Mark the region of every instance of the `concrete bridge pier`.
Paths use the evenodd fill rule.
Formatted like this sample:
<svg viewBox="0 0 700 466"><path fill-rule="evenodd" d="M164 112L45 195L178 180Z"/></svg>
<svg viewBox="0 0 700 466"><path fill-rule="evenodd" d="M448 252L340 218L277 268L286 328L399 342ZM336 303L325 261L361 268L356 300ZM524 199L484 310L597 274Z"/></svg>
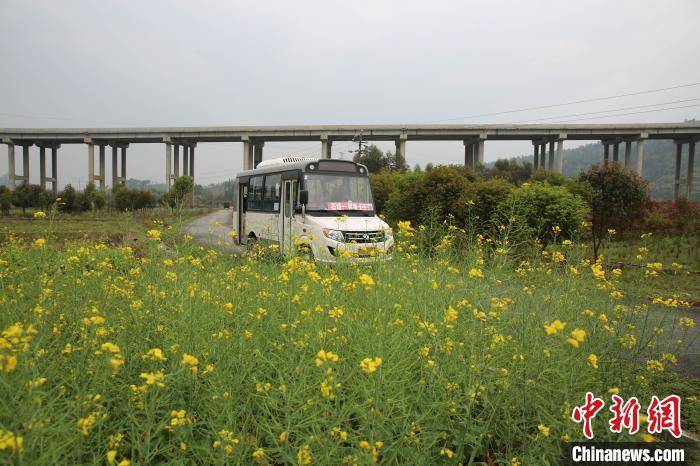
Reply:
<svg viewBox="0 0 700 466"><path fill-rule="evenodd" d="M100 189L105 189L105 145L101 143L99 145L99 164L98 166L99 170L98 174L95 174L95 153L94 149L95 143L91 138L85 138L85 142L88 147L88 183L94 183L98 180Z"/></svg>
<svg viewBox="0 0 700 466"><path fill-rule="evenodd" d="M464 164L471 169L474 170L475 166L476 150L474 142L470 140L464 140L463 142L465 149L465 153Z"/></svg>
<svg viewBox="0 0 700 466"><path fill-rule="evenodd" d="M129 144L125 143L118 143L114 142L111 144L112 150L112 186L113 188L120 184L125 185L126 183L126 155ZM118 153L119 149L121 149L121 158Z"/></svg>
<svg viewBox="0 0 700 466"><path fill-rule="evenodd" d="M327 134L322 134L320 138L321 142L321 157L325 159L330 159L332 152L332 140L329 139Z"/></svg>
<svg viewBox="0 0 700 466"><path fill-rule="evenodd" d="M189 176L189 147L187 144L183 144L182 147L182 176Z"/></svg>
<svg viewBox="0 0 700 466"><path fill-rule="evenodd" d="M548 164L547 168L549 172L554 171L554 159L555 155L554 153L555 145L555 141L551 140L553 141L549 141L549 155Z"/></svg>
<svg viewBox="0 0 700 466"><path fill-rule="evenodd" d="M632 141L630 140L626 140L625 143L624 165L624 169L629 169L631 165L631 161Z"/></svg>
<svg viewBox="0 0 700 466"><path fill-rule="evenodd" d="M254 163L253 150L253 146L248 136L242 136L241 138L243 145L243 170L252 170Z"/></svg>
<svg viewBox="0 0 700 466"><path fill-rule="evenodd" d="M642 177L643 167L644 142L647 137L647 133L642 133L639 137L636 142L636 172L638 176Z"/></svg>
<svg viewBox="0 0 700 466"><path fill-rule="evenodd" d="M674 189L674 201L678 200L679 197L680 185L681 161L682 157L682 142L676 141L676 155L675 166Z"/></svg>
<svg viewBox="0 0 700 466"><path fill-rule="evenodd" d="M564 150L563 147L564 142L564 138L560 137L557 141L556 154L556 172L563 175Z"/></svg>
<svg viewBox="0 0 700 466"><path fill-rule="evenodd" d="M548 169L547 168L546 159L546 143L540 143L540 162L539 167L544 170Z"/></svg>
<svg viewBox="0 0 700 466"><path fill-rule="evenodd" d="M676 147L676 158L674 184L674 202L680 197L680 179L682 155L682 146L687 143L688 145L688 154L686 180L685 198L691 199L693 188L694 163L695 147L696 139L691 139L689 140L685 140L675 141Z"/></svg>
<svg viewBox="0 0 700 466"><path fill-rule="evenodd" d="M60 146L59 144L47 144L42 143L38 144L40 152L40 185L42 190L46 190L47 181L52 183L52 192L55 197L58 193L57 174L57 151ZM51 176L47 178L46 167L46 150L47 148L51 150Z"/></svg>
<svg viewBox="0 0 700 466"><path fill-rule="evenodd" d="M484 134L479 137L479 138L476 144L476 159L475 166L484 165L484 159L485 143L486 135Z"/></svg>
<svg viewBox="0 0 700 466"><path fill-rule="evenodd" d="M22 181L24 185L29 183L29 149L32 144L24 142L17 143L23 147L23 171L21 176L16 173L15 142L11 140L4 141L8 147L8 186L11 191L15 190L17 186L17 181Z"/></svg>
<svg viewBox="0 0 700 466"><path fill-rule="evenodd" d="M537 144L533 141L534 155L533 167L533 171L534 171L538 170L539 166L539 145Z"/></svg>
<svg viewBox="0 0 700 466"><path fill-rule="evenodd" d="M172 172L172 141L168 137L164 138L165 150L165 178L166 192L170 191L173 179Z"/></svg>
<svg viewBox="0 0 700 466"><path fill-rule="evenodd" d="M483 134L478 137L469 139L464 139L463 143L465 147L465 165L474 170L480 165L483 165L484 151L484 142L486 138ZM405 138L401 147L405 149Z"/></svg>
<svg viewBox="0 0 700 466"><path fill-rule="evenodd" d="M256 168L261 161L262 163L263 157L263 153L264 141L258 140L253 142L253 163L252 168Z"/></svg>
<svg viewBox="0 0 700 466"><path fill-rule="evenodd" d="M695 140L689 141L688 156L687 168L686 191L686 195L687 199L692 199L693 185L694 166L695 144Z"/></svg>
<svg viewBox="0 0 700 466"><path fill-rule="evenodd" d="M8 146L8 187L10 191L14 191L17 187L17 183L19 180L23 184L29 184L29 149L34 144L23 141L17 141L7 138L2 141ZM23 158L22 162L23 170L21 175L17 174L16 164L15 149L15 145L21 145Z"/></svg>
<svg viewBox="0 0 700 466"><path fill-rule="evenodd" d="M174 154L173 171L173 175L174 179L177 179L180 175L180 156L179 158L180 150L180 144L174 144Z"/></svg>
<svg viewBox="0 0 700 466"><path fill-rule="evenodd" d="M183 161L183 173L187 176L194 178L194 161L196 142L191 142L182 147L186 148L187 156Z"/></svg>
<svg viewBox="0 0 700 466"><path fill-rule="evenodd" d="M93 177L94 179L99 181L99 185L102 190L106 189L106 144L99 144L99 175Z"/></svg>
<svg viewBox="0 0 700 466"><path fill-rule="evenodd" d="M8 152L8 187L10 191L14 191L16 188L16 179L15 156L15 148L14 144L10 141L6 141Z"/></svg>
<svg viewBox="0 0 700 466"><path fill-rule="evenodd" d="M399 154L403 157L404 163L406 160L406 151L407 135L404 133L402 133L399 138L400 139L395 140L395 154Z"/></svg>
<svg viewBox="0 0 700 466"><path fill-rule="evenodd" d="M603 162L604 166L607 166L609 163L609 146L610 146L607 142L603 141L602 142L604 149Z"/></svg>

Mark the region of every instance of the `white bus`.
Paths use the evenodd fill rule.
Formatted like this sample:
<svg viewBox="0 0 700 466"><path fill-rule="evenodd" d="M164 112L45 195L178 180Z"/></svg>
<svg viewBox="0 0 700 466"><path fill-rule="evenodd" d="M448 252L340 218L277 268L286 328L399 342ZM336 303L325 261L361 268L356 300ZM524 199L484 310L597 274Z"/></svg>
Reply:
<svg viewBox="0 0 700 466"><path fill-rule="evenodd" d="M389 256L394 242L392 229L376 215L366 166L349 161L300 157L286 157L261 162L255 169L242 172L237 175L234 188L233 225L238 244L249 244L257 242L277 243L282 253L296 253L300 244L308 245L315 260L325 262L335 262L341 257L354 257L368 259Z"/></svg>

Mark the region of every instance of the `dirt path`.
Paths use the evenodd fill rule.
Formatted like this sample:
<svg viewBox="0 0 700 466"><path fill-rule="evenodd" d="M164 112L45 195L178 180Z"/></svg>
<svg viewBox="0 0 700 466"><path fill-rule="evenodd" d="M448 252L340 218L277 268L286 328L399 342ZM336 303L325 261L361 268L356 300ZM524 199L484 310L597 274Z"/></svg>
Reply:
<svg viewBox="0 0 700 466"><path fill-rule="evenodd" d="M232 211L227 209L223 209L199 218L198 218L187 224L184 228L184 233L192 236L195 241L201 244L212 248L234 253L239 254L245 251L245 247L235 245L232 239L228 235L232 230Z"/></svg>

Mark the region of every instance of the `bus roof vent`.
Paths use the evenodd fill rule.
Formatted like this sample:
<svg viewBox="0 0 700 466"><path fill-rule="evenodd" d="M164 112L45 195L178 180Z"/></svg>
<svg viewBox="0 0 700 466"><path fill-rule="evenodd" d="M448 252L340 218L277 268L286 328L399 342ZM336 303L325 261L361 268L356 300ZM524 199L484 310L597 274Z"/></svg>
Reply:
<svg viewBox="0 0 700 466"><path fill-rule="evenodd" d="M284 157L278 158L261 161L256 168L263 168L294 163L302 162L307 161L317 161L318 158L303 156L286 156Z"/></svg>

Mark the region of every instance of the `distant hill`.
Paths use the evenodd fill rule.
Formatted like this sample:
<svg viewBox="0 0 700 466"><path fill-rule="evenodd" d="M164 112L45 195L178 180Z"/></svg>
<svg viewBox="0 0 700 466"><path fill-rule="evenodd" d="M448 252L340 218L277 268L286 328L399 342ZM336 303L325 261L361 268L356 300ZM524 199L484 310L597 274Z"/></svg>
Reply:
<svg viewBox="0 0 700 466"><path fill-rule="evenodd" d="M673 186L674 180L676 145L670 140L647 140L644 145L643 178L648 181L651 195L654 199L664 200L673 198ZM599 143L592 143L564 151L564 175L569 176L576 176L581 172L587 170L591 165L603 163L603 146ZM692 199L700 202L700 151L700 144L696 144L696 160L694 168L694 182ZM681 194L685 193L687 161L687 145L683 148L681 171ZM636 144L632 144L632 167L636 167ZM533 162L533 154L514 158L517 160ZM620 144L620 162L624 162L624 144ZM612 160L612 148L610 156Z"/></svg>

